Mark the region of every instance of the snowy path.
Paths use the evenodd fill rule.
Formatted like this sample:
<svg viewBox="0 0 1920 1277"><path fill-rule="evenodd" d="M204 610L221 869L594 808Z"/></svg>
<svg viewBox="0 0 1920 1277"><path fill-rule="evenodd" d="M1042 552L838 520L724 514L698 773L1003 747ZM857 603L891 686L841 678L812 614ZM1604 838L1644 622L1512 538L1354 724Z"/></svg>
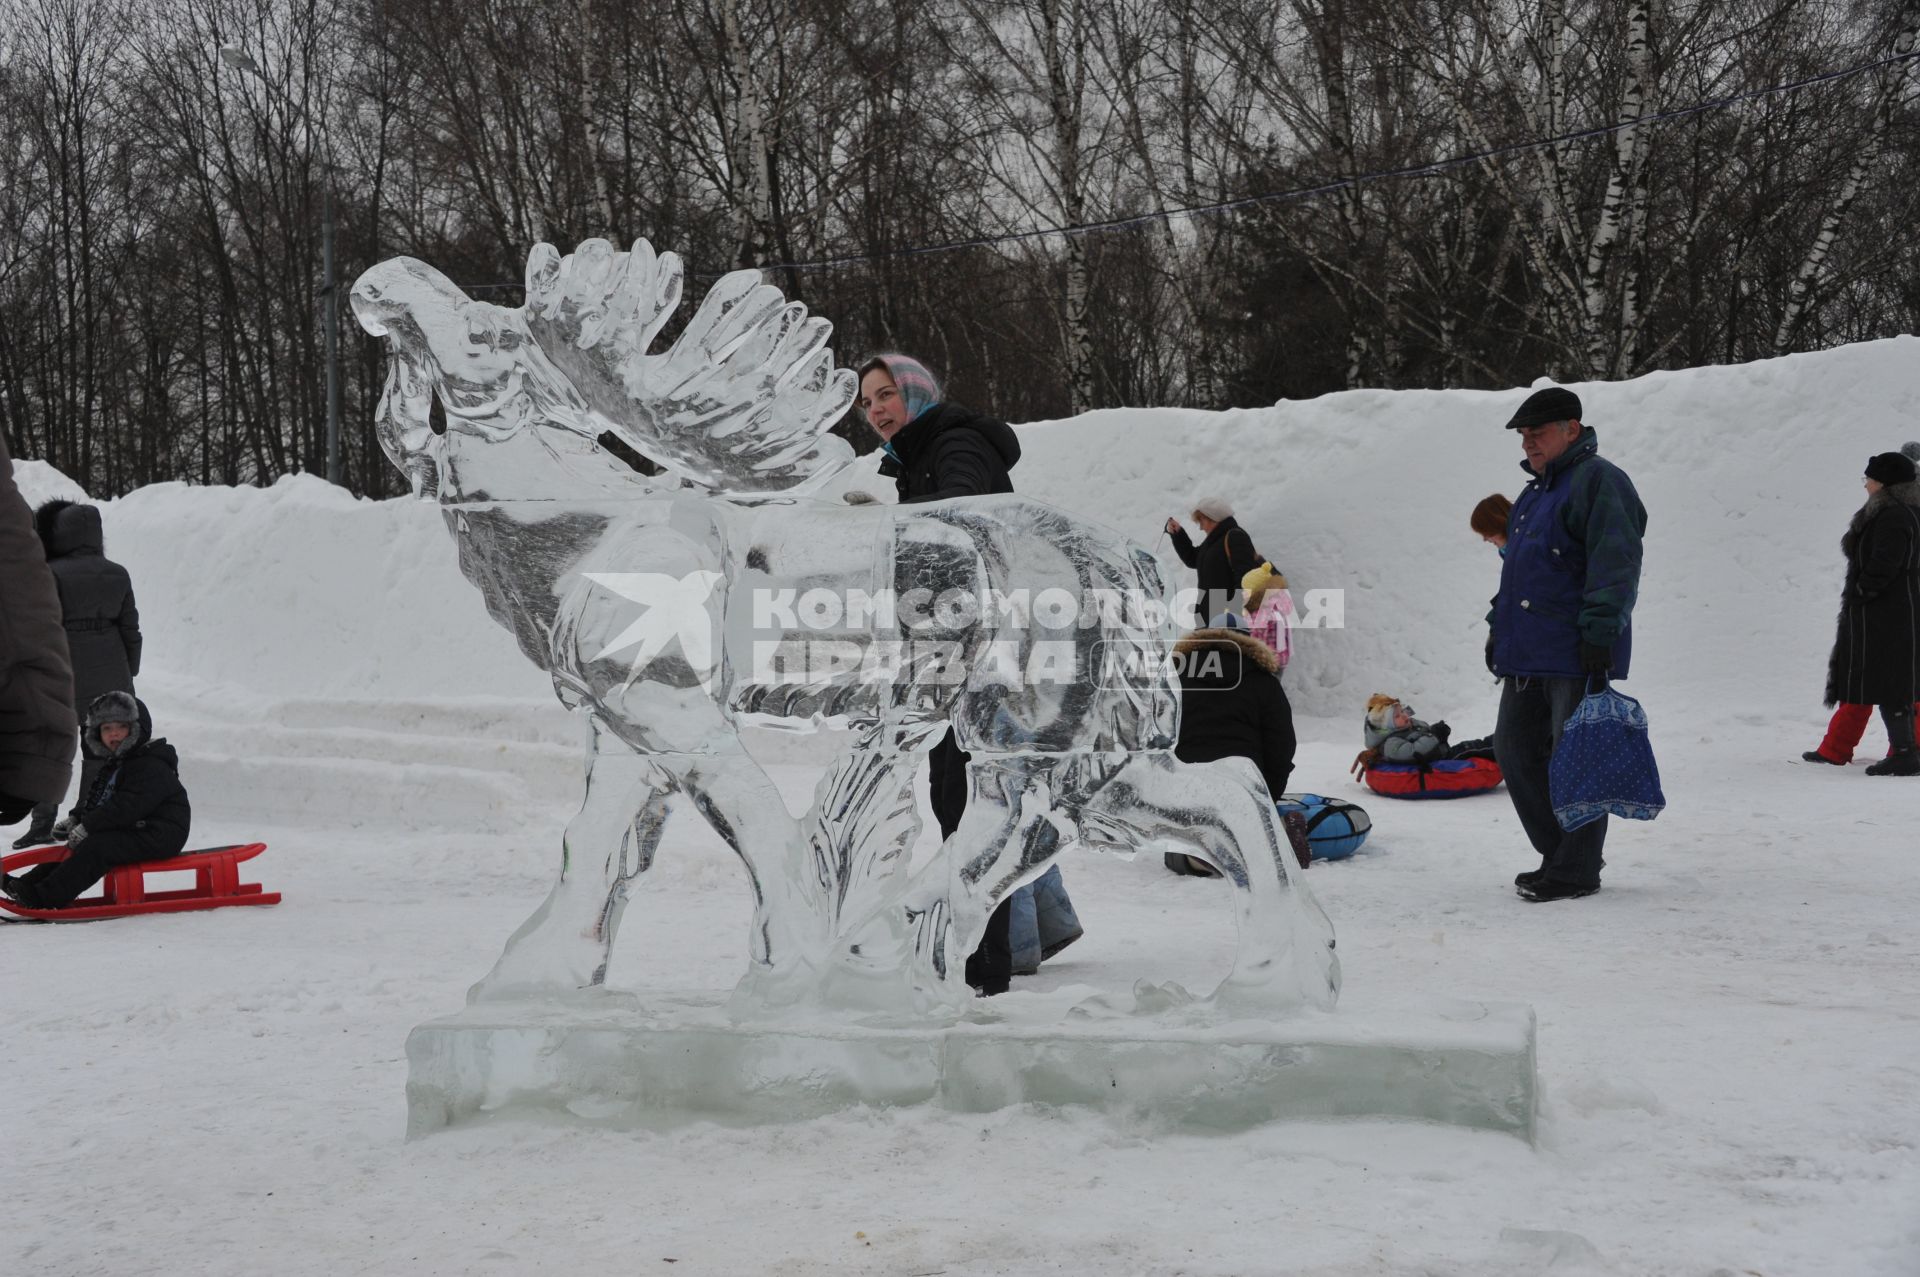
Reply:
<svg viewBox="0 0 1920 1277"><path fill-rule="evenodd" d="M403 1144L406 1031L454 1007L546 885L554 840L267 828L263 875L288 898L279 909L0 931L0 980L8 1013L0 1066L11 1101L3 1179L17 1270L41 1273L670 1272L679 1274L1310 1273L1905 1275L1920 1272L1920 952L1914 936L1913 842L1885 781L1780 761L1806 724L1772 723L1667 761L1671 815L1615 832L1602 896L1545 908L1520 903L1504 883L1529 862L1504 797L1419 806L1371 800L1378 832L1362 857L1311 871L1339 930L1350 1004L1441 990L1534 1004L1546 1105L1538 1150L1506 1137L1383 1123L1280 1125L1222 1138L1071 1112L862 1112L783 1127L614 1133L507 1122ZM1090 935L1032 983L1116 988L1140 977L1206 987L1227 967L1229 923L1213 884L1172 878L1155 863L1074 855L1065 869ZM743 959L746 904L738 872L715 842L683 833L629 913L613 982L696 987L729 981ZM1305 747L1298 779L1342 794L1347 745ZM791 800L811 785L806 768L781 767ZM202 810L208 839L244 831ZM1578 1235L1504 1241L1503 1229Z"/></svg>

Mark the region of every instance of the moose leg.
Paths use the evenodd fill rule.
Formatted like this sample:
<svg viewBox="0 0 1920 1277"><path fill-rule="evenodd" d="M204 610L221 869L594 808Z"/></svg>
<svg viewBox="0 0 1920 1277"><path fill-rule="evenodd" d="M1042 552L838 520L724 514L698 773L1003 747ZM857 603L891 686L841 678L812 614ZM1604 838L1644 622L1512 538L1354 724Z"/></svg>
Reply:
<svg viewBox="0 0 1920 1277"><path fill-rule="evenodd" d="M809 855L796 820L789 813L774 783L751 755L738 747L715 754L663 756L660 760L703 817L740 857L750 880L754 905L748 971L735 992L736 1008L787 1004L806 995L826 954L827 917L813 902L818 893L808 881Z"/></svg>
<svg viewBox="0 0 1920 1277"><path fill-rule="evenodd" d="M1239 944L1234 967L1213 997L1228 1004L1281 1012L1305 1006L1332 1009L1341 982L1330 920L1298 874L1280 821L1260 776L1249 761L1233 758L1202 764L1182 764L1169 752L1134 754L1102 777L1089 771L1081 783L1066 786L1060 804L1078 818L1080 837L1091 845L1127 851L1170 847L1207 861L1221 871L1233 897Z"/></svg>
<svg viewBox="0 0 1920 1277"><path fill-rule="evenodd" d="M1059 831L1051 821L1048 778L1054 759L1038 755L976 755L970 767L970 792L965 815L936 858L915 875L902 902L914 949L909 967L913 1004L923 1011L964 1009L972 995L964 977L965 960L982 936L992 910L1007 893L1038 874L1064 845Z"/></svg>
<svg viewBox="0 0 1920 1277"><path fill-rule="evenodd" d="M540 997L603 984L610 953L631 882L651 866L666 821L671 787L652 759L635 753L595 727L584 803L565 828L561 873L546 899L509 940L493 970L469 991L469 1003Z"/></svg>

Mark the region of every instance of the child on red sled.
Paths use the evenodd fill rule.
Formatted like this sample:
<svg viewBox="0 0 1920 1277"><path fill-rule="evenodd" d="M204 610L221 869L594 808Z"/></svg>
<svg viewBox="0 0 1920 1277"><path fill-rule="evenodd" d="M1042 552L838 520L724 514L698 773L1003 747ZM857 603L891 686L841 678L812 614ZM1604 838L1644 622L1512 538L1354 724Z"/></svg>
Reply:
<svg viewBox="0 0 1920 1277"><path fill-rule="evenodd" d="M89 792L71 814L72 826L67 839L68 857L63 861L35 866L20 875L0 875L0 890L27 908L57 909L66 907L114 867L178 855L185 847L190 827L189 797L179 778L177 752L163 739L153 739L151 717L145 705L125 691L110 691L89 705L82 748L107 761Z"/></svg>

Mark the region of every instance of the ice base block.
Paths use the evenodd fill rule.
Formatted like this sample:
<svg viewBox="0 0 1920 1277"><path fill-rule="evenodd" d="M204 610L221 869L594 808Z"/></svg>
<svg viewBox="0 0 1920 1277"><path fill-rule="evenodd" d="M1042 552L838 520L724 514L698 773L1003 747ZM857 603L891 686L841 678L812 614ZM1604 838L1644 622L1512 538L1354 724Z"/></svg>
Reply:
<svg viewBox="0 0 1920 1277"><path fill-rule="evenodd" d="M1509 1132L1532 1142L1536 1109L1535 1020L1530 1006L1446 1000L1266 1019L1232 1018L1154 985L1117 998L1084 987L994 998L954 1025L903 1028L801 1018L741 1024L727 1018L720 995L601 994L555 1003L489 1003L417 1027L409 1036L408 1137L496 1115L560 1116L603 1127L662 1127L693 1120L756 1124L812 1118L854 1106L935 1105L960 1112L982 1112L1022 1103L1083 1106L1141 1117L1177 1128L1223 1131L1288 1119L1406 1119Z"/></svg>

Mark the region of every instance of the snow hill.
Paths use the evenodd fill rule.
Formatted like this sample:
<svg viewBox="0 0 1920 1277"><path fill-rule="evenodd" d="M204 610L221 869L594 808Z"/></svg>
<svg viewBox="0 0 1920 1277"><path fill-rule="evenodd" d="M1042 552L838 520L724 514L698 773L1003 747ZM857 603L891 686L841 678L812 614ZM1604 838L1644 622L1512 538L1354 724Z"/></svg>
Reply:
<svg viewBox="0 0 1920 1277"><path fill-rule="evenodd" d="M1498 559L1467 527L1467 512L1485 494L1524 486L1516 437L1501 427L1524 391L1349 392L1252 411L1123 409L1022 426L1019 490L1110 525L1159 552L1173 581L1189 585L1159 526L1207 494L1229 498L1259 548L1288 574L1295 591L1343 590L1345 629L1301 632L1288 684L1297 712L1344 739L1369 693L1388 691L1476 736L1490 726L1489 682L1480 664L1486 605L1497 584ZM430 719L459 703L457 729L572 745L544 678L523 659L456 568L453 545L434 506L406 500L358 501L310 476L292 476L265 490L156 485L102 505L109 551L133 572L149 643L147 690L161 708L193 718L293 719L293 726L377 726ZM1705 368L1577 387L1606 453L1632 475L1650 513L1632 685L1660 726L1728 717L1811 724L1818 716L1842 565L1837 540L1860 499L1865 458L1920 435L1920 339L1906 337L1741 366ZM29 501L78 492L59 472L29 460L16 465ZM836 486L890 493L870 459Z"/></svg>

